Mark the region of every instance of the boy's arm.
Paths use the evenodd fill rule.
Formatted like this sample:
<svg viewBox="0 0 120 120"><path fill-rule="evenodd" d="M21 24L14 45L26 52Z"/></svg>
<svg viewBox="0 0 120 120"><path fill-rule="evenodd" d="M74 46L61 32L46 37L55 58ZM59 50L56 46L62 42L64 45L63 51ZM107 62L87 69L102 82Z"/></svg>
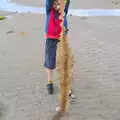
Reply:
<svg viewBox="0 0 120 120"><path fill-rule="evenodd" d="M52 5L52 0L46 0L46 13L48 14L50 11L50 9Z"/></svg>
<svg viewBox="0 0 120 120"><path fill-rule="evenodd" d="M69 7L70 1L71 0L67 0L64 11L65 13L65 15L67 15Z"/></svg>

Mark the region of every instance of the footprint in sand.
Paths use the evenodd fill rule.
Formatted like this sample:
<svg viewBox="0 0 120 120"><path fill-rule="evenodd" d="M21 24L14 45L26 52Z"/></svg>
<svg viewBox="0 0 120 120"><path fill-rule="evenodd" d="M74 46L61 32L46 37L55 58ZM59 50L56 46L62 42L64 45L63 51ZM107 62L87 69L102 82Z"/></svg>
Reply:
<svg viewBox="0 0 120 120"><path fill-rule="evenodd" d="M113 8L120 8L120 0L112 0L112 4Z"/></svg>
<svg viewBox="0 0 120 120"><path fill-rule="evenodd" d="M10 31L5 32L8 34L14 33L14 31L10 30Z"/></svg>
<svg viewBox="0 0 120 120"><path fill-rule="evenodd" d="M6 107L0 100L0 120L3 120L4 116L5 118L6 111Z"/></svg>
<svg viewBox="0 0 120 120"><path fill-rule="evenodd" d="M87 20L89 18L87 17L83 17L85 16L79 18L82 20Z"/></svg>

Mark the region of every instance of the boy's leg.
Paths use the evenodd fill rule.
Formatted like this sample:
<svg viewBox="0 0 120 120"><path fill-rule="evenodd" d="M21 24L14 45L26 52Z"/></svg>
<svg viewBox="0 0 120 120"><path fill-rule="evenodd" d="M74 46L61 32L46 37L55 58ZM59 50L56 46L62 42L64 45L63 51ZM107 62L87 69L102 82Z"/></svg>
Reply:
<svg viewBox="0 0 120 120"><path fill-rule="evenodd" d="M48 77L48 84L51 83L52 83L53 74L53 70L48 68L46 68L46 70Z"/></svg>
<svg viewBox="0 0 120 120"><path fill-rule="evenodd" d="M53 75L53 71L56 67L56 55L57 45L58 41L53 39L49 39L49 37L46 41L45 54L45 59L44 66L45 66L48 78L48 82L47 86L48 90L48 93L51 94L53 93L53 81L52 83Z"/></svg>
<svg viewBox="0 0 120 120"><path fill-rule="evenodd" d="M52 77L53 79L53 70L48 68L46 68L47 76L48 77L47 80L48 78L47 82L48 80L47 86L48 92L49 94L53 94L54 91Z"/></svg>

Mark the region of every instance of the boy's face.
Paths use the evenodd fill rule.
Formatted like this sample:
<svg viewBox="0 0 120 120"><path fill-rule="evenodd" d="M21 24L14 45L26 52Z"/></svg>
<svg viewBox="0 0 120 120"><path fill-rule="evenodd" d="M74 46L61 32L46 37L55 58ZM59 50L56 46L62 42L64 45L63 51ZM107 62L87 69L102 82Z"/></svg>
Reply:
<svg viewBox="0 0 120 120"><path fill-rule="evenodd" d="M56 11L60 9L60 1L59 0L55 0L53 3L53 7L55 11L56 9Z"/></svg>

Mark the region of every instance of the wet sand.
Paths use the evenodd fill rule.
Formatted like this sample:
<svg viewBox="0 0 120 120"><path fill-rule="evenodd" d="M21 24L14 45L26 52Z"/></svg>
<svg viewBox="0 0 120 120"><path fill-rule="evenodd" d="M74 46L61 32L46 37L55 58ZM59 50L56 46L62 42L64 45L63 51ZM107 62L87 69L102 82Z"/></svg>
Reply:
<svg viewBox="0 0 120 120"><path fill-rule="evenodd" d="M78 9L119 9L120 7L120 1L118 0L73 0L75 1L71 1L71 8ZM26 0L11 0L11 2L17 3L25 5L35 6L40 7L42 6L43 8L44 4L44 0L35 0L37 1L29 0L24 1Z"/></svg>
<svg viewBox="0 0 120 120"><path fill-rule="evenodd" d="M77 98L74 104L71 105L69 112L69 116L65 115L66 119L75 120L81 119L88 120L104 120L108 119L111 120L120 119L119 113L120 103L120 80L119 82L120 74L120 49L119 47L120 43L119 39L120 27L119 25L120 17L85 17L87 18L69 16L70 31L69 38L70 44L75 56L74 77L74 88ZM44 120L50 120L55 112L55 107L58 102L58 94L57 90L58 86L58 76L55 72L54 76L54 80L56 88L56 93L52 96L48 96L46 89L46 74L42 65L44 58L44 26L43 28L44 21L44 17L40 15L30 14L16 14L12 15L12 18L6 20L0 21L0 34L1 38L0 43L0 78L1 82L0 87L0 100L2 100L9 110L6 113L6 120Z"/></svg>
<svg viewBox="0 0 120 120"><path fill-rule="evenodd" d="M11 15L16 13L14 12L10 12L0 11L0 16L6 16Z"/></svg>

